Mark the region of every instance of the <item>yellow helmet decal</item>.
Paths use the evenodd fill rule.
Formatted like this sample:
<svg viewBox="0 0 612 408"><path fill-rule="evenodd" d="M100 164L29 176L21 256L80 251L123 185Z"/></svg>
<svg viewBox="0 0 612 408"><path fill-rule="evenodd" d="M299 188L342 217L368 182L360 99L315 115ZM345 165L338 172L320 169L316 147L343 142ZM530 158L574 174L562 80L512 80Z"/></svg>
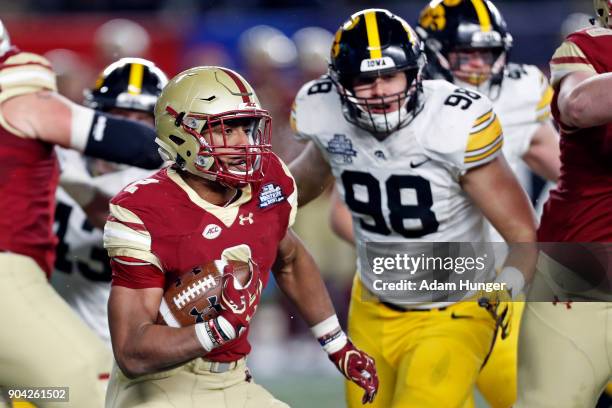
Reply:
<svg viewBox="0 0 612 408"><path fill-rule="evenodd" d="M342 35L343 29L339 28L336 33L334 39L334 41L332 47L332 55L333 57L337 57L340 51L340 46L339 46Z"/></svg>
<svg viewBox="0 0 612 408"><path fill-rule="evenodd" d="M376 11L367 11L365 15L366 28L368 40L368 46L370 53L370 59L377 59L382 58L382 53L380 41L380 37L378 29L378 24L376 18Z"/></svg>
<svg viewBox="0 0 612 408"><path fill-rule="evenodd" d="M487 32L492 30L491 20L486 7L483 0L471 0L474 7L475 8L480 25L483 32Z"/></svg>
<svg viewBox="0 0 612 408"><path fill-rule="evenodd" d="M128 93L132 95L136 95L141 94L142 90L143 79L144 69L144 65L135 63L130 64L130 70L128 82Z"/></svg>

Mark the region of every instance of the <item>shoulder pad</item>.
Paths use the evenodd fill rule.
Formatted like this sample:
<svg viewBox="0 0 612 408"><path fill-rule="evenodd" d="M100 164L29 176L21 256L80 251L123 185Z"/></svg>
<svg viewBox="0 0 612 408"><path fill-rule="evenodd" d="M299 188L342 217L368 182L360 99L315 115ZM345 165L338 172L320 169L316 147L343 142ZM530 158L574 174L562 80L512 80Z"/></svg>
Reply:
<svg viewBox="0 0 612 408"><path fill-rule="evenodd" d="M330 78L325 75L317 79L304 84L298 92L292 107L290 122L294 132L299 139L307 140L311 139L319 133L319 129L326 124L334 123L343 117L340 98L333 83Z"/></svg>
<svg viewBox="0 0 612 408"><path fill-rule="evenodd" d="M482 94L471 90L465 90L445 81L437 80L433 81L424 81L425 103L419 128L417 132L417 137L429 156L437 160L448 164L462 172L469 168L483 163L493 158L492 154L498 151L501 146L501 128L494 112L492 103L489 98Z"/></svg>

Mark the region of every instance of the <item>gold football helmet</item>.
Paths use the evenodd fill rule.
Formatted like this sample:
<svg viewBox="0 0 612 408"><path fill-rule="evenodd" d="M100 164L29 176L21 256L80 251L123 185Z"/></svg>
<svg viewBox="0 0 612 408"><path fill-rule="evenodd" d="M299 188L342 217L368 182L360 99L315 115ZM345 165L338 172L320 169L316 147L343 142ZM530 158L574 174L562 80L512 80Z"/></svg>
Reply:
<svg viewBox="0 0 612 408"><path fill-rule="evenodd" d="M233 186L245 185L262 179L267 161L266 156L271 153L271 118L268 112L261 108L259 101L252 87L242 76L227 68L208 66L190 68L177 75L164 87L155 107L155 123L157 134L156 142L160 147L160 155L166 160L172 161L180 168L192 174ZM226 136L226 128L238 120L247 130L248 144L230 145ZM241 165L237 168L222 160L223 156ZM222 135L222 143L218 142L220 136L213 137L213 133Z"/></svg>

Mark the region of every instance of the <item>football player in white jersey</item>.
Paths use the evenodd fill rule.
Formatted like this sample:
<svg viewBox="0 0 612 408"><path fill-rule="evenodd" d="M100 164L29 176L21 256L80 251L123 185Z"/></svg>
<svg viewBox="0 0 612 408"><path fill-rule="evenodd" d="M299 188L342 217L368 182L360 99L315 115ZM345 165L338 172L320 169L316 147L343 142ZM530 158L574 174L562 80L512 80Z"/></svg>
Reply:
<svg viewBox="0 0 612 408"><path fill-rule="evenodd" d="M56 252L55 272L51 281L57 291L110 348L110 338L107 314L107 303L110 291L111 272L108 257L102 242L103 233L102 228L108 214L108 200L129 183L150 175L151 171L121 165L97 159L86 158L76 152L56 147L62 170L61 182L56 194L55 230L59 240ZM89 107L154 126L153 110L158 96L168 80L165 74L152 62L139 58L123 58L107 66L101 73L93 89L85 91L85 104ZM70 196L65 189L70 190Z"/></svg>
<svg viewBox="0 0 612 408"><path fill-rule="evenodd" d="M431 2L422 10L416 30L425 43L431 77L442 77L462 87L479 91L490 97L504 130L504 145L502 150L509 164L527 191L530 186L527 168L549 182L556 182L560 173L560 159L559 136L550 119L550 108L553 92L546 77L537 67L532 65L507 63L507 59L513 41L502 15L491 1L462 1L449 3L441 1ZM513 311L513 331L507 341L497 341L489 359L478 378L478 388L493 408L506 408L512 406L516 400L516 376L518 336L524 303L516 302ZM499 232L490 226L490 241L504 241Z"/></svg>
<svg viewBox="0 0 612 408"><path fill-rule="evenodd" d="M527 166L538 175L550 181L557 181L560 166L558 134L550 120L550 102L553 94L547 79L539 69L532 65L507 64L507 58L513 41L502 15L490 1L470 1L461 0L454 2L431 1L422 11L416 31L424 42L427 55L426 77L445 79L461 87L483 93L491 99L504 131L504 143L502 150L510 166L524 186L528 185L523 169ZM522 303L514 303L513 330L509 338L503 342L499 339L478 379L478 387L492 407L510 407L516 399L516 355ZM330 219L333 229L340 237L353 244L354 239L350 212L334 191ZM490 241L504 241L499 232L490 226Z"/></svg>
<svg viewBox="0 0 612 408"><path fill-rule="evenodd" d="M337 31L332 49L329 75L305 84L297 95L292 114L292 124L297 136L308 142L302 153L289 165L298 185L300 206L308 203L333 182L352 213L358 257L349 318L349 332L354 341L376 358L381 383L380 394L374 404L378 407L425 407L458 406L469 400L473 385L494 339L495 321L475 302L426 302L407 304L380 294L373 285L368 256L390 254L394 242L412 243L401 247L402 252L417 258L430 241L486 242L483 231L485 217L498 229L507 242L535 242L535 217L526 195L501 154L503 139L501 125L489 99L480 93L461 88L442 80L422 80L425 58L421 41L405 21L386 10L368 9L354 14ZM536 254L531 249L519 258L512 250L500 277L513 293L520 289L533 267ZM360 406L358 391L347 384L347 399L350 407ZM507 305L497 303L499 312L508 316ZM373 248L365 243L388 243ZM409 273L393 277L410 279Z"/></svg>

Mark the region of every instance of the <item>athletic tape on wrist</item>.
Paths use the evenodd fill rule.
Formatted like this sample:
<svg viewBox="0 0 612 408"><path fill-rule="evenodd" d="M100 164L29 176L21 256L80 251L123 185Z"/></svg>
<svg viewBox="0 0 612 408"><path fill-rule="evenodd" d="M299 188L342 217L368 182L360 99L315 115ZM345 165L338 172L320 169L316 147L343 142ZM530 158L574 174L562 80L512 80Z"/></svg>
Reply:
<svg viewBox="0 0 612 408"><path fill-rule="evenodd" d="M196 335L203 348L208 352L215 348L220 346L236 337L236 332L234 328L222 315L218 317L205 322L196 324L195 327Z"/></svg>
<svg viewBox="0 0 612 408"><path fill-rule="evenodd" d="M525 284L525 280L523 275L521 271L515 267L509 266L505 266L500 273L496 280L498 282L506 283L506 288L510 290L513 299L517 297L523 289Z"/></svg>
<svg viewBox="0 0 612 408"><path fill-rule="evenodd" d="M334 315L311 327L311 330L325 351L329 354L335 353L344 347L348 340L346 335L340 326L337 316Z"/></svg>

